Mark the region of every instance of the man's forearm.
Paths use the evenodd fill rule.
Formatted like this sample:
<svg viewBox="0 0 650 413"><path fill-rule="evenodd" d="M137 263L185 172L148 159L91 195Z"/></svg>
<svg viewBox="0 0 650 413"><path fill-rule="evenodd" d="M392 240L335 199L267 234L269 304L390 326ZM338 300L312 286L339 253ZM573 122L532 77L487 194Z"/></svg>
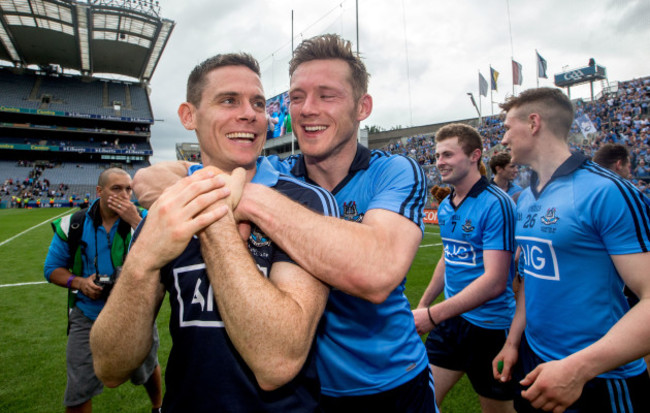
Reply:
<svg viewBox="0 0 650 413"><path fill-rule="evenodd" d="M366 213L363 224L320 215L313 212L273 190L254 184L248 184L240 202L243 210L237 209L238 215L255 223L279 245L303 268L322 281L347 293L378 303L382 302L404 279L422 238L420 229L407 219L389 211L373 210Z"/></svg>
<svg viewBox="0 0 650 413"><path fill-rule="evenodd" d="M317 324L326 302L326 288L306 273L291 283L297 292L304 295L301 302L297 302L291 292L282 291L261 274L240 236L232 216L228 215L202 232L200 236L202 253L220 313L230 340L254 373L261 387L267 390L275 389L292 379L300 370L309 352ZM296 267L288 263L275 263L271 273L276 277L275 266Z"/></svg>
<svg viewBox="0 0 650 413"><path fill-rule="evenodd" d="M165 189L169 187L187 175L187 170L190 163L182 161L168 161L157 163L149 167L138 170L132 181L133 191L140 205L147 209L155 202Z"/></svg>
<svg viewBox="0 0 650 413"><path fill-rule="evenodd" d="M105 306L100 313L92 328L90 336L90 343L93 355L93 361L96 374L107 386L112 387L117 386L129 378L133 370L140 366L151 348L154 321L164 294L164 290L159 277L159 272L146 271L139 267L135 258L130 260L127 258L121 274L117 281Z"/></svg>
<svg viewBox="0 0 650 413"><path fill-rule="evenodd" d="M443 290L444 288L444 273L445 269L444 258L440 258L436 265L430 281L418 304L417 308L428 308Z"/></svg>

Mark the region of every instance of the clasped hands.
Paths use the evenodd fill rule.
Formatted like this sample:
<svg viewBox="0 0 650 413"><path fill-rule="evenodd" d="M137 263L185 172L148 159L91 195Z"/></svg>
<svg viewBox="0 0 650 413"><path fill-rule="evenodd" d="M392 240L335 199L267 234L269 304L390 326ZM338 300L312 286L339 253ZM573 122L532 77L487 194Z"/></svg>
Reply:
<svg viewBox="0 0 650 413"><path fill-rule="evenodd" d="M207 166L182 179L166 189L150 208L144 225L133 248L138 250L138 254L147 268L159 269L182 253L194 235L198 234L206 228L229 214L233 213L241 198L246 180L246 171L238 167L229 175L212 166ZM247 236L248 227L244 224L240 228L240 234Z"/></svg>

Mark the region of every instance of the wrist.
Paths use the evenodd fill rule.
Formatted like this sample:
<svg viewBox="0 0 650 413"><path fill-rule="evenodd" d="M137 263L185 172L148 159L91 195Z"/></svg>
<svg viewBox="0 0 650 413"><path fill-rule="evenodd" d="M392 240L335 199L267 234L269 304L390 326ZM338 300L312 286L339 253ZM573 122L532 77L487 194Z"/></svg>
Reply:
<svg viewBox="0 0 650 413"><path fill-rule="evenodd" d="M437 328L438 324L435 321L431 313L431 307L427 307L427 314L430 321L433 326L434 329Z"/></svg>
<svg viewBox="0 0 650 413"><path fill-rule="evenodd" d="M71 274L66 283L65 287L68 289L74 289L73 285L72 287L73 282L77 277L76 275L72 274Z"/></svg>

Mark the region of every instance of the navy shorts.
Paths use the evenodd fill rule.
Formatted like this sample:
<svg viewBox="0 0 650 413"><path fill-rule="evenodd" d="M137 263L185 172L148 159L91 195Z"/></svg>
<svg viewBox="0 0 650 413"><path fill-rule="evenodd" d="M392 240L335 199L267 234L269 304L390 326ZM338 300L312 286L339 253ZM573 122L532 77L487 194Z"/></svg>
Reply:
<svg viewBox="0 0 650 413"><path fill-rule="evenodd" d="M359 396L333 397L320 395L320 413L374 412L395 413L438 413L435 401L433 378L428 365L423 371L411 380L393 389L375 394Z"/></svg>
<svg viewBox="0 0 650 413"><path fill-rule="evenodd" d="M476 393L487 398L504 401L514 399L514 386L512 382L503 383L495 379L492 370L492 361L501 350L507 337L508 329L487 329L476 326L459 315L442 322L433 330L429 334L425 343L430 364L449 370L461 371L466 373Z"/></svg>
<svg viewBox="0 0 650 413"><path fill-rule="evenodd" d="M639 375L624 379L612 379L596 378L587 382L579 399L567 409L564 413L590 413L594 412L603 413L613 413L650 412L650 377L646 370ZM532 407L528 401L521 396L521 391L525 389L517 383L538 365L545 362L535 354L527 342L525 335L523 333L519 351L519 358L513 373L513 381L518 387L514 402L516 411L520 413L540 413L544 411Z"/></svg>

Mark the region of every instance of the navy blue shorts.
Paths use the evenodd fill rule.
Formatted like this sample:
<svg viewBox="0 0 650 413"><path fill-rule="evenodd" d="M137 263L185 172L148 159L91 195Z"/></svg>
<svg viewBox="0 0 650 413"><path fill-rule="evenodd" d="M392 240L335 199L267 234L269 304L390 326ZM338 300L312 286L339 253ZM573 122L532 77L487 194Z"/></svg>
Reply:
<svg viewBox="0 0 650 413"><path fill-rule="evenodd" d="M459 315L442 322L433 330L429 334L425 344L430 364L449 370L461 371L466 373L476 393L487 398L504 401L514 399L514 386L512 382L503 383L494 379L492 368L492 361L501 350L507 337L508 329L487 329L476 326Z"/></svg>
<svg viewBox="0 0 650 413"><path fill-rule="evenodd" d="M642 374L624 379L612 379L596 378L587 382L579 399L564 412L567 413L633 413L650 412L650 377L646 370ZM513 380L518 388L514 403L516 411L520 413L540 413L544 411L532 407L528 401L521 396L521 391L526 389L517 383L538 365L545 362L535 354L527 342L525 335L523 333L519 351L519 358L513 373Z"/></svg>
<svg viewBox="0 0 650 413"><path fill-rule="evenodd" d="M359 396L335 397L320 395L320 412L325 413L370 412L397 413L438 413L435 401L433 377L428 366L423 371L411 380L393 389L375 394Z"/></svg>

